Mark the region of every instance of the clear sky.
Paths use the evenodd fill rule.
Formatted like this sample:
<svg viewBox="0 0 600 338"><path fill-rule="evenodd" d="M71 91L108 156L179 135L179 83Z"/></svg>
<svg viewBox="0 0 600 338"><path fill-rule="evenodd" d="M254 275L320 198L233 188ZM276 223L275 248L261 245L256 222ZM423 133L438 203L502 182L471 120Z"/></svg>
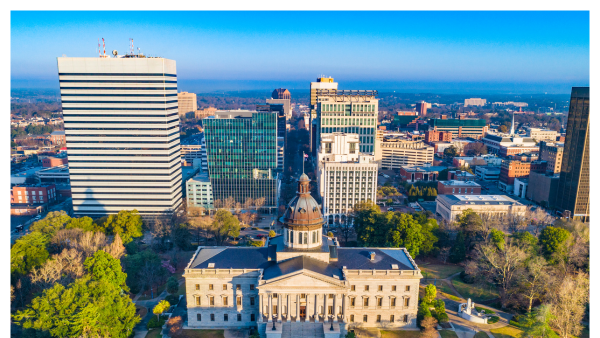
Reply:
<svg viewBox="0 0 600 338"><path fill-rule="evenodd" d="M571 86L589 86L589 12L358 12L11 12L11 64L13 87L26 86L58 87L56 57L63 55L82 57L97 57L97 38L105 38L107 54L116 48L121 55L128 50L129 37L147 55L160 56L176 60L180 87L204 86L207 90L264 89L277 85L304 88L320 74L333 76L342 89L396 89L409 92L426 91L460 92L469 91L550 92L569 93Z"/></svg>

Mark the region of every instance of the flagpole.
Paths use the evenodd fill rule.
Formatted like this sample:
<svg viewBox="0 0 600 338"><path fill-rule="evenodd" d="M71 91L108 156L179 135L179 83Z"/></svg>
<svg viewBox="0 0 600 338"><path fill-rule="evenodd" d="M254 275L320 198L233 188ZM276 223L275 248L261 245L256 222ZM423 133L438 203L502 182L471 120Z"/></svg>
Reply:
<svg viewBox="0 0 600 338"><path fill-rule="evenodd" d="M304 167L305 155L303 151L302 161L303 165L303 174L304 172Z"/></svg>

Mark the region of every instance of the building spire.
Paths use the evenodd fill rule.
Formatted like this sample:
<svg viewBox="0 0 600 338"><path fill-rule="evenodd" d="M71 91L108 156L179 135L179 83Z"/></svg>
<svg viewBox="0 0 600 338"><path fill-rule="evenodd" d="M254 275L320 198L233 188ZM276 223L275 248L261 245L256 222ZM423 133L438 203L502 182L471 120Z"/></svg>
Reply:
<svg viewBox="0 0 600 338"><path fill-rule="evenodd" d="M515 125L514 118L514 113L513 111L512 120L511 128L510 132L510 136L513 136L515 132L515 127L514 129Z"/></svg>

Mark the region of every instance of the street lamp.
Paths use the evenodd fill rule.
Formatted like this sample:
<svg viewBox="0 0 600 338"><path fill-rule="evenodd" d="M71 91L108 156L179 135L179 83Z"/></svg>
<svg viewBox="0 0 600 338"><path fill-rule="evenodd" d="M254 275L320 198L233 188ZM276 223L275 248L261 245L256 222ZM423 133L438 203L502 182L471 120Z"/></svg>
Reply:
<svg viewBox="0 0 600 338"><path fill-rule="evenodd" d="M330 331L334 331L333 323L333 319L334 317L332 314L330 317L331 324L330 329Z"/></svg>
<svg viewBox="0 0 600 338"><path fill-rule="evenodd" d="M277 319L276 315L271 316L273 317L273 326L272 330L275 331L276 329L275 322L276 324L276 317Z"/></svg>

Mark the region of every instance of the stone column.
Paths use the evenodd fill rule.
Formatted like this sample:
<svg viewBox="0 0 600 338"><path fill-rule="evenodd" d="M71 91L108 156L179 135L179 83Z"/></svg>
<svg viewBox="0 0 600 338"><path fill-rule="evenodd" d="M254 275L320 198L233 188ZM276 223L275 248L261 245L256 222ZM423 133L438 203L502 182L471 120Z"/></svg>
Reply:
<svg viewBox="0 0 600 338"><path fill-rule="evenodd" d="M272 294L269 293L268 296L268 322L271 322L272 320Z"/></svg>
<svg viewBox="0 0 600 338"><path fill-rule="evenodd" d="M277 319L278 321L282 321L282 306L283 302L282 298L282 294L278 294L277 301Z"/></svg>
<svg viewBox="0 0 600 338"><path fill-rule="evenodd" d="M342 303L342 319L344 323L347 323L347 306L348 299L347 294L343 294Z"/></svg>
<svg viewBox="0 0 600 338"><path fill-rule="evenodd" d="M333 310L334 322L337 322L338 320L337 315L338 317L338 310L337 308L339 304L338 299L338 293L334 294L333 305Z"/></svg>
<svg viewBox="0 0 600 338"><path fill-rule="evenodd" d="M309 323L310 322L310 318L312 314L310 313L312 312L310 306L310 294L305 294L306 304L305 310L306 312L306 319Z"/></svg>
<svg viewBox="0 0 600 338"><path fill-rule="evenodd" d="M324 322L327 322L327 315L328 317L327 310L327 300L328 294L324 294L323 296L324 296L323 312L323 316Z"/></svg>
<svg viewBox="0 0 600 338"><path fill-rule="evenodd" d="M263 295L261 294L258 295L259 301L259 312L258 317L259 315L258 322L263 322L263 310L264 312L263 303Z"/></svg>
<svg viewBox="0 0 600 338"><path fill-rule="evenodd" d="M300 311L300 294L296 294L296 312L295 316L296 322L300 321L300 315L299 317Z"/></svg>
<svg viewBox="0 0 600 338"><path fill-rule="evenodd" d="M286 314L286 321L289 322L291 321L291 294L287 294L286 299L287 299Z"/></svg>

